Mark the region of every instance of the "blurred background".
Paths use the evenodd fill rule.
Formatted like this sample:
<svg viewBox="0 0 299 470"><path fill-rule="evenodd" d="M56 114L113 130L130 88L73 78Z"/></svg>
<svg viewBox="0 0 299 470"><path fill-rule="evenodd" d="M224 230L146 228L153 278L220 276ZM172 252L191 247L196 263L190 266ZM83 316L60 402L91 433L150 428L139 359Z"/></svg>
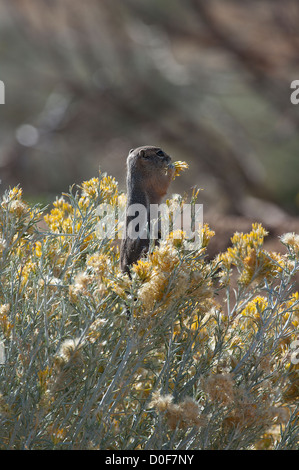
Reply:
<svg viewBox="0 0 299 470"><path fill-rule="evenodd" d="M0 4L0 79L5 83L5 105L0 105L0 191L19 183L28 201L48 203L71 185L98 175L99 168L118 179L120 189L125 189L125 161L130 148L148 144L160 146L175 160L186 160L191 168L173 183L172 192L191 192L194 185L202 189L198 202L204 203L204 216L216 229L223 230L222 244L237 229L245 231L252 220L263 222L274 236L287 231L299 231L299 107L291 103L291 82L299 78L299 0L208 0L127 0L123 1L99 0L2 0Z"/></svg>

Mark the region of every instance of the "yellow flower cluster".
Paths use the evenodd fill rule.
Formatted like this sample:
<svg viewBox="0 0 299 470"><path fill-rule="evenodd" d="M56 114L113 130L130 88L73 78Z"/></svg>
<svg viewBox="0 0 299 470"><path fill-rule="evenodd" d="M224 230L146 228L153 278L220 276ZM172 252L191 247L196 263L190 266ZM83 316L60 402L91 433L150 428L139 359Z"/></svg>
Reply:
<svg viewBox="0 0 299 470"><path fill-rule="evenodd" d="M181 174L182 171L184 171L189 168L189 166L186 162L182 161L175 161L173 164L175 168L175 171L173 179L174 179Z"/></svg>
<svg viewBox="0 0 299 470"><path fill-rule="evenodd" d="M266 322L269 315L271 315L272 309L267 298L265 296L257 295L251 300L246 302L245 307L235 311L229 322L229 332L233 331L235 332L230 343L232 348L236 347L241 348L245 347L244 343L240 338L238 334L244 333L248 341L262 326L263 322ZM280 345L283 350L287 350L291 342L296 339L296 335L298 334L299 318L299 293L297 292L291 294L287 301L281 302L278 308L278 314L281 319L282 328L286 328L284 338L281 340ZM268 333L268 338L275 335L275 331Z"/></svg>
<svg viewBox="0 0 299 470"><path fill-rule="evenodd" d="M31 209L27 203L22 200L22 188L15 187L4 193L0 206L0 256L5 248L8 248L12 241L14 245L18 245L24 236L27 235L32 234L35 229L34 225L42 215L42 211L37 208L38 207ZM9 238L12 237L12 239L7 238L8 233L10 234ZM15 234L12 236L12 230Z"/></svg>
<svg viewBox="0 0 299 470"><path fill-rule="evenodd" d="M105 175L101 178L100 185L101 198L103 198L105 202L110 203L108 204L116 205L118 202L119 193L118 192L118 185L116 181L113 177Z"/></svg>
<svg viewBox="0 0 299 470"><path fill-rule="evenodd" d="M66 263L75 241L80 239L80 251L83 252L91 245L97 242L97 235L96 230L87 232L86 227L97 220L97 208L99 203L117 204L118 200L118 185L112 177L100 173L100 177L94 178L83 182L80 187L81 192L80 196L63 195L69 197L69 202L66 201L65 197L61 197L53 203L53 208L50 213L45 215L44 219L48 226L51 233L60 235L51 241L51 250L47 252L54 267L54 273L57 277ZM98 260L93 256L93 261L89 258L90 268L103 271L105 269L109 270L109 266L105 262L103 257ZM85 229L86 235L82 237Z"/></svg>
<svg viewBox="0 0 299 470"><path fill-rule="evenodd" d="M169 283L169 278L171 274L179 264L179 258L177 250L170 244L164 241L148 256L148 261L140 260L133 266L132 271L143 283L138 292L138 298L146 309L151 310L155 304L163 299L164 295L167 295L167 287Z"/></svg>
<svg viewBox="0 0 299 470"><path fill-rule="evenodd" d="M82 191L81 196L79 200L79 206L83 208L83 207L87 208L91 200L99 200L99 202L105 202L111 204L116 204L118 197L118 185L116 181L113 177L102 174L100 179L95 177L87 181L83 182L81 187Z"/></svg>
<svg viewBox="0 0 299 470"><path fill-rule="evenodd" d="M12 202L13 201L19 200L17 201L22 201L22 189L18 187L14 187L5 194L2 201L1 206L4 209L8 209L9 211L11 201Z"/></svg>
<svg viewBox="0 0 299 470"><path fill-rule="evenodd" d="M118 274L115 265L113 265L111 258L106 254L95 253L87 256L86 263L86 270L78 272L69 288L69 296L72 303L77 303L80 297L86 295L97 300L101 299L108 294L110 288L123 297L125 296L125 288L121 288L121 282L109 279ZM125 285L128 288L128 279ZM124 282L125 278L121 280Z"/></svg>
<svg viewBox="0 0 299 470"><path fill-rule="evenodd" d="M247 303L245 308L241 311L240 315L243 316L245 321L242 324L241 328L249 330L252 326L257 331L258 326L261 322L262 318L261 317L268 305L268 302L266 298L262 296L256 296L255 298Z"/></svg>
<svg viewBox="0 0 299 470"><path fill-rule="evenodd" d="M98 177L95 177L83 182L81 187L82 191L81 197L82 202L85 198L92 199L96 199L99 195L99 183L100 181Z"/></svg>
<svg viewBox="0 0 299 470"><path fill-rule="evenodd" d="M294 327L295 328L299 328L299 291L292 293L290 299L285 302L283 302L281 307L281 311L284 317L285 322L286 321L291 317L291 322Z"/></svg>
<svg viewBox="0 0 299 470"><path fill-rule="evenodd" d="M74 252L78 253L78 247L82 253L92 245L97 246L96 231L87 228L97 221L96 209L100 201L115 204L118 199L118 188L114 178L101 174L99 178L94 178L81 184L81 195L64 194L55 200L51 211L45 214L40 210L30 208L22 199L22 189L16 187L4 194L0 206L0 259L4 250L13 246L13 252L18 258L17 276L19 280L20 291L26 298L36 294L37 288L54 285L44 278L40 278L40 266L47 266L47 279L55 279L60 283L60 277L63 272L65 280L70 281L74 266L80 265L80 256L73 256ZM104 296L103 285L100 281L104 279L104 273L111 273L113 256L101 255L82 255L86 260L86 268L90 270L90 284L95 281L96 287L93 292ZM87 293L87 289L83 290L82 276L77 277L70 288L70 295L73 300L78 299L78 294ZM37 228L37 223L43 217L47 225L47 229L39 235L39 240L31 241L31 236ZM3 232L11 234L12 228L15 232L8 241ZM6 225L10 219L5 214L11 214L11 229ZM17 225L15 221L17 217Z"/></svg>
<svg viewBox="0 0 299 470"><path fill-rule="evenodd" d="M203 249L199 249L196 254L188 259L182 259L182 251L184 248L184 232L176 233L172 232L167 239L161 242L146 259L140 259L133 265L132 270L133 277L138 281L140 286L137 293L137 298L140 302L143 308L144 312L151 312L155 315L159 313L159 309L154 308L161 304L161 308L165 309L169 305L180 299L185 298L201 304L202 310L206 311L210 309L212 304L212 282L209 276L209 268L205 263L203 257ZM201 232L205 247L214 234L206 224L201 230Z"/></svg>
<svg viewBox="0 0 299 470"><path fill-rule="evenodd" d="M212 230L210 228L208 224L204 224L200 231L201 244L203 248L206 248L208 245L212 237L213 238L215 236L215 232Z"/></svg>
<svg viewBox="0 0 299 470"><path fill-rule="evenodd" d="M253 280L257 283L268 277L276 277L279 272L281 272L285 265L285 260L283 256L274 252L268 252L263 249L264 238L268 233L260 224L254 223L251 232L247 234L236 232L231 239L232 245L225 252L218 255L217 260L221 262L223 270L220 275L223 284L227 283L231 267L236 266L239 273L238 282L245 286L249 285Z"/></svg>
<svg viewBox="0 0 299 470"><path fill-rule="evenodd" d="M54 209L52 209L50 214L46 214L44 217L45 222L47 223L51 231L55 233L72 233L73 229L72 217L74 213L73 207L62 197L53 202Z"/></svg>
<svg viewBox="0 0 299 470"><path fill-rule="evenodd" d="M22 200L22 189L18 187L14 187L5 194L2 200L1 204L0 209L7 211L11 216L18 220L18 219L27 218L30 214L30 209L28 205ZM2 225L0 221L0 230Z"/></svg>
<svg viewBox="0 0 299 470"><path fill-rule="evenodd" d="M110 204L117 204L118 200L118 185L114 178L100 174L101 178L95 177L87 181L84 181L80 187L81 191L81 194L78 200L78 208L65 201L63 197L59 198L53 203L54 209L52 209L50 213L45 216L45 220L51 230L56 233L77 233L81 227L82 223L82 216L85 215L88 208L92 204L103 202Z"/></svg>

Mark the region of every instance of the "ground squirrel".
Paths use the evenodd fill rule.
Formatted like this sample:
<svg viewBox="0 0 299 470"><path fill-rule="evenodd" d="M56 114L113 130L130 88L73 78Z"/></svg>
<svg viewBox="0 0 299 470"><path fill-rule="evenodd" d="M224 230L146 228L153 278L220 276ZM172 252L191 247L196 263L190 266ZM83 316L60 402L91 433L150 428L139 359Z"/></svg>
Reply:
<svg viewBox="0 0 299 470"><path fill-rule="evenodd" d="M150 242L149 237L145 238L133 238L129 235L127 230L130 223L136 216L136 213L130 212L129 209L133 204L140 204L146 208L146 216L147 230L149 229L151 221L150 216L150 204L160 204L162 199L166 194L171 181L175 172L175 167L171 162L171 158L160 148L152 146L145 146L130 150L127 160L127 204L125 225L126 229L125 235L122 241L120 255L121 270L130 274L130 266L138 260L142 255L148 251Z"/></svg>

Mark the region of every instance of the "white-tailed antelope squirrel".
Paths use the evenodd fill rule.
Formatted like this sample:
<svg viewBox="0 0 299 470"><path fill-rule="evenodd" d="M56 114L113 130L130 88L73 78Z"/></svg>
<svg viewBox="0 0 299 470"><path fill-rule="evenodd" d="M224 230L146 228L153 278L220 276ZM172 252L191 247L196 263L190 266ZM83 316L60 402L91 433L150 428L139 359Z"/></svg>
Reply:
<svg viewBox="0 0 299 470"><path fill-rule="evenodd" d="M130 266L134 263L148 250L150 242L149 235L145 238L139 237L132 237L128 231L129 225L136 215L128 210L134 205L139 204L146 208L146 218L148 233L150 228L151 221L150 216L150 204L160 204L167 191L175 172L175 167L171 162L171 158L160 148L153 146L144 146L130 150L127 160L127 199L126 218L125 222L126 230L121 246L120 258L121 268L123 272L129 273Z"/></svg>

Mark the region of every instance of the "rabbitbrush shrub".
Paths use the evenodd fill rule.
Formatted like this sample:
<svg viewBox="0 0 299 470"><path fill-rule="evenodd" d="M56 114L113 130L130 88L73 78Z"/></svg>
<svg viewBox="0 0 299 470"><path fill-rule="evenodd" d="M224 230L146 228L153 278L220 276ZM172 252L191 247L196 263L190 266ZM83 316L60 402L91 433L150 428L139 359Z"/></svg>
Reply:
<svg viewBox="0 0 299 470"><path fill-rule="evenodd" d="M293 278L299 268L299 236L288 233L280 239L287 248L286 255L264 251L263 244L266 233L262 226L254 224L250 233L233 235L231 247L211 261L206 260L208 241L214 234L206 224L201 229L201 248L191 251L185 250L184 233L179 239L171 235L134 266L131 280L119 271L118 247L110 237L98 237L99 218L96 208L102 203L124 205L124 200L113 178L100 173L99 177L86 182L56 200L49 212L39 207L31 207L23 201L21 188L14 188L3 195L0 210L0 449L13 449L298 449L298 407L299 387L298 350L299 296L293 289Z"/></svg>

